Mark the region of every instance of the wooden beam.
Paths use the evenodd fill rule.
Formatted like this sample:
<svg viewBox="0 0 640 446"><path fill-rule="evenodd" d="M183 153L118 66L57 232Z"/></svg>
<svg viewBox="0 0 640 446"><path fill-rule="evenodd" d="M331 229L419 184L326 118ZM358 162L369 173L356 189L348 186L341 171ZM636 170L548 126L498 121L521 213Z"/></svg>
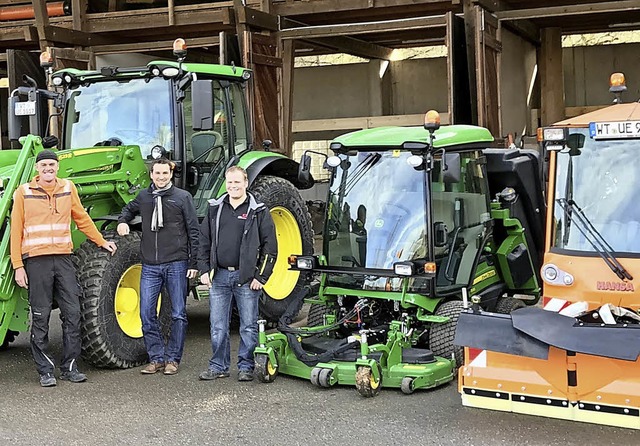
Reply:
<svg viewBox="0 0 640 446"><path fill-rule="evenodd" d="M52 56L57 59L63 59L79 61L85 62L89 62L93 56L91 52L73 49L74 48L62 48L52 47Z"/></svg>
<svg viewBox="0 0 640 446"><path fill-rule="evenodd" d="M279 21L278 16L265 12L244 6L236 6L237 19L239 23L244 24L257 29L272 31L279 31Z"/></svg>
<svg viewBox="0 0 640 446"><path fill-rule="evenodd" d="M601 13L610 13L632 11L640 9L640 0L621 0L616 2L582 3L578 5L552 6L537 8L531 8L497 12L496 14L499 20L520 20L545 18L570 15L583 15Z"/></svg>
<svg viewBox="0 0 640 446"><path fill-rule="evenodd" d="M541 44L539 59L541 86L541 123L543 126L550 125L565 118L564 90L563 73L561 32L561 28L543 28L541 31Z"/></svg>
<svg viewBox="0 0 640 446"><path fill-rule="evenodd" d="M540 32L539 27L529 20L522 20L520 21L505 21L501 24L503 26L536 46L540 46ZM486 10L496 14L503 11L512 10L512 7L501 0L473 0L473 2Z"/></svg>
<svg viewBox="0 0 640 446"><path fill-rule="evenodd" d="M87 9L87 0L72 0L71 4L72 20L72 28L77 31L83 31L85 26L85 20Z"/></svg>
<svg viewBox="0 0 640 446"><path fill-rule="evenodd" d="M313 0L311 1L290 1L273 3L272 8L273 13L283 16L290 16L339 12L343 11L364 10L374 8L378 9L395 7L414 6L418 3L416 0L339 0ZM418 2L426 6L430 4L434 5L442 5L443 8L451 6L451 0L421 0Z"/></svg>
<svg viewBox="0 0 640 446"><path fill-rule="evenodd" d="M49 20L45 0L32 0L32 6L34 11L35 21L36 28L38 32L39 41L40 45L40 50L44 51L46 47L50 46L50 42L46 40L45 35L45 27L49 26Z"/></svg>
<svg viewBox="0 0 640 446"><path fill-rule="evenodd" d="M291 39L316 38L337 36L392 32L421 29L438 28L446 28L446 19L444 15L439 16L421 17L395 20L350 24L343 24L319 26L308 26L289 28L283 29L280 33L281 39ZM292 22L283 21L286 25Z"/></svg>
<svg viewBox="0 0 640 446"><path fill-rule="evenodd" d="M353 38L344 36L338 36L319 39L302 39L308 41L315 45L336 50L341 52L360 57L371 59L391 60L393 49L386 47L374 44Z"/></svg>
<svg viewBox="0 0 640 446"><path fill-rule="evenodd" d="M169 50L172 48L173 40L168 40L166 41L142 42L119 44L111 44L91 46L90 48L95 54L134 52L152 51L161 50ZM217 46L220 44L220 38L217 36L210 36L212 37L194 38L189 39L188 44L190 48Z"/></svg>
<svg viewBox="0 0 640 446"><path fill-rule="evenodd" d="M44 28L44 38L48 41L54 43L60 43L81 46L103 45L113 43L114 39L93 34L53 25L49 25ZM34 27L25 27L25 40L29 41L34 40Z"/></svg>
<svg viewBox="0 0 640 446"><path fill-rule="evenodd" d="M362 117L340 118L331 118L308 120L301 120L293 121L292 129L293 133L334 131L351 130L373 128L387 126L409 126L422 125L424 122L424 114L411 114L407 115L369 116ZM445 125L449 124L450 120L449 113L440 112L441 124Z"/></svg>

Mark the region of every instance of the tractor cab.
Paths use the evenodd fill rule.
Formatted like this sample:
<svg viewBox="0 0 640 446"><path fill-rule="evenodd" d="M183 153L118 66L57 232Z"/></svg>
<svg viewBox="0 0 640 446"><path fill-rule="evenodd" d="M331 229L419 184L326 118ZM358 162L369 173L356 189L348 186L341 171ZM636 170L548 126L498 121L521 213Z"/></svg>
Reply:
<svg viewBox="0 0 640 446"><path fill-rule="evenodd" d="M480 241L487 232L490 220L489 207L490 199L481 147L465 146L442 149L458 128L449 128L450 135L435 133L435 148L431 149L427 141L428 133L419 129L398 129L396 133L389 133L387 129L375 129L339 138L331 146L336 155L328 161L335 163L330 187L323 249L327 268L333 271L327 281L350 287L386 291L401 291L404 276L413 276L406 285L410 292L432 295L450 294L469 284L481 245ZM492 137L487 132L484 136L487 141Z"/></svg>

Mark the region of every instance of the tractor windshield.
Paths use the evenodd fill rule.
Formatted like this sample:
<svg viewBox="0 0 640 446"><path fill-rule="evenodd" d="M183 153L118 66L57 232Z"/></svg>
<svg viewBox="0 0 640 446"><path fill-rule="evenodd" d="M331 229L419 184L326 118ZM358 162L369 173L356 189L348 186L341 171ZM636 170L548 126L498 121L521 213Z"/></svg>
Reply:
<svg viewBox="0 0 640 446"><path fill-rule="evenodd" d="M424 258L428 255L425 236L426 224L426 206L424 180L425 171L417 171L406 162L411 153L396 151L370 151L348 156L341 155L343 162L336 170L334 180L330 188L329 211L327 222L326 253L328 264L334 266L392 270L394 262Z"/></svg>
<svg viewBox="0 0 640 446"><path fill-rule="evenodd" d="M554 245L558 248L577 251L596 252L593 244L589 242L572 212L573 207L562 206L563 199L579 207L588 221L615 252L640 253L640 207L637 203L636 195L640 189L640 173L636 166L637 159L640 148L640 140L595 140L590 137L588 129L572 129L568 142L569 147L557 153L554 217L555 224Z"/></svg>
<svg viewBox="0 0 640 446"><path fill-rule="evenodd" d="M114 81L90 83L68 91L65 121L64 149L90 147L97 145L138 145L145 160L150 155L152 147L159 144L168 151L173 151L173 120L171 102L171 91L169 82L161 78L135 79L120 82Z"/></svg>

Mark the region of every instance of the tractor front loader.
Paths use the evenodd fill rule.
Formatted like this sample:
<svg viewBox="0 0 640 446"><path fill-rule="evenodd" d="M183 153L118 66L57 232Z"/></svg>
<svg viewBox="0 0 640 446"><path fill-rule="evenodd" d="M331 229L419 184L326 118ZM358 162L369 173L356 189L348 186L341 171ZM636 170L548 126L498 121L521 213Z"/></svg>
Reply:
<svg viewBox="0 0 640 446"><path fill-rule="evenodd" d="M623 74L612 74L610 90L617 96L615 105L562 121L539 131L539 139L548 162L548 195L544 261L540 272L544 283L543 307L520 309L507 316L485 312L477 306L460 315L455 344L465 346L465 362L459 373L459 386L463 404L468 406L640 429L640 299L636 290L640 269L640 210L636 196L640 183L636 160L640 146L640 106L638 102L622 103L620 95L625 89Z"/></svg>
<svg viewBox="0 0 640 446"><path fill-rule="evenodd" d="M48 74L52 90L39 89L32 79L25 77L27 85L12 92L9 102L9 134L16 141L22 133L31 133L21 139L22 149L0 151L0 179L3 188L0 203L2 226L0 297L0 344L7 346L18 332L27 330L28 308L25 291L15 286L9 258L9 218L13 192L18 185L31 179L34 172L34 158L43 145L57 145L60 164L59 176L71 179L77 186L84 206L108 238L116 239L118 252L112 257L74 233L75 258L79 281L84 291L82 301L83 357L94 365L102 367L132 367L146 362L139 312L140 254L140 226L133 223L131 235L119 238L113 230L122 207L150 184L147 167L155 159L165 157L175 162L173 185L192 192L199 217L205 216L209 200L224 194L224 173L229 166L238 165L247 171L251 192L269 207L275 224L279 253L272 276L265 286L260 301L260 311L265 318L275 321L291 306L299 309L308 291L306 274L289 270L287 257L290 252L313 253L313 233L309 214L297 188L312 187L312 178L298 179L298 163L277 152L254 150L249 111L245 99L251 71L240 67L185 62L186 52L183 39L178 39L173 49L178 61L154 61L143 67L104 67L97 71L82 71L70 68ZM56 141L48 135L48 104L55 109L62 121L60 137ZM160 297L159 319L164 331L168 330L171 304ZM40 60L49 63L45 53Z"/></svg>
<svg viewBox="0 0 640 446"><path fill-rule="evenodd" d="M359 131L335 139L330 146L334 153L325 163L332 175L327 202L322 255L292 255L289 260L293 270L311 272L319 276L319 294L311 302L307 328L290 326L291 316L285 313L275 333L267 333L262 325L255 354L259 380L271 383L278 373L309 379L315 386L328 387L338 384L353 385L365 397L375 396L382 387L396 387L408 395L417 389L431 388L450 382L462 360L462 349L454 346L453 337L466 293L480 296L483 307L507 313L513 309L537 302L539 291L537 272L543 246L529 245L527 233L543 233L541 187L529 190L524 183L538 179L537 157L517 150L490 149L494 139L485 128L457 125L440 128L437 112L428 112L424 128L382 128ZM307 164L303 157L301 177Z"/></svg>

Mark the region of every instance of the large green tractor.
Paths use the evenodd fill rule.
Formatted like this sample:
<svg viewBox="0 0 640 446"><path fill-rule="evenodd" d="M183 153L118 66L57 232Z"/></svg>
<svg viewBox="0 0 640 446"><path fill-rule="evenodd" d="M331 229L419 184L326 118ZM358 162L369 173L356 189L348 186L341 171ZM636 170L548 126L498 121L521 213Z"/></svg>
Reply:
<svg viewBox="0 0 640 446"><path fill-rule="evenodd" d="M354 385L362 396L373 396L383 387L399 387L407 394L416 389L434 387L454 379L454 371L462 362L462 348L453 345L457 322L466 297L474 297L488 310L507 313L518 307L537 302L540 292L537 275L542 251L543 205L537 156L521 150L492 149L493 138L485 128L461 125L440 127L438 114L430 111L424 128L378 128L351 133L334 140L330 147L334 153L324 163L332 173L325 218L324 243L321 256L293 255L288 259L294 270L311 272L319 276L319 294L311 302L307 327L293 327L288 313L280 321L277 332L267 333L262 325L256 356L259 380L271 383L279 372L308 379L322 388L340 384Z"/></svg>
<svg viewBox="0 0 640 446"><path fill-rule="evenodd" d="M163 156L175 161L174 185L191 191L200 217L206 212L208 200L224 193L224 171L233 164L247 169L252 192L269 206L276 227L279 255L271 280L265 286L260 305L261 312L268 320L277 320L292 301L301 303L306 291L306 275L288 269L287 256L290 252L313 253L313 232L307 208L297 189L311 187L312 181L298 180L298 163L278 153L253 149L250 120L244 93L252 72L241 67L183 63L184 54L179 54L178 62L157 61L138 68L107 67L95 72L64 69L49 75L55 91L39 90L33 81L26 77L29 85L14 90L9 101L11 138L17 139L21 128L29 128L30 135L20 138L21 150L0 150L0 179L3 185L0 209L3 224L0 246L0 343L6 347L17 333L28 330L28 305L25 291L15 286L9 258L9 218L13 192L20 183L28 181L33 175L35 154L53 141L45 135L47 127L47 103L56 107L62 118L62 131L57 145L60 164L59 176L74 180L86 209L108 238L117 241L118 252L112 257L85 240L79 231L74 232L78 277L84 291L82 302L83 357L94 365L104 367L131 367L146 361L139 314L139 282L141 271L139 252L140 233L135 231L126 237L118 237L113 230L120 209L150 183L146 164ZM161 299L159 314L163 325L168 328L170 303Z"/></svg>

